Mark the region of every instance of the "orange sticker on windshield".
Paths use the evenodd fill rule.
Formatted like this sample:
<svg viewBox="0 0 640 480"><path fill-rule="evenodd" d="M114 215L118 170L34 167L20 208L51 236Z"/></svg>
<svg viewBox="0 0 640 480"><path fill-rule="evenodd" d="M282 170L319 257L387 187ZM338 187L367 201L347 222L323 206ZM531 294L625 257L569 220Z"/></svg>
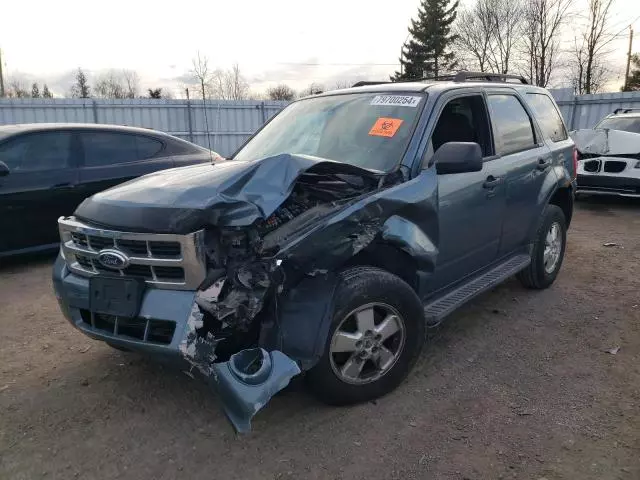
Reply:
<svg viewBox="0 0 640 480"><path fill-rule="evenodd" d="M382 117L377 119L376 123L373 126L369 132L369 135L373 136L392 137L394 136L403 122L403 119L399 119Z"/></svg>

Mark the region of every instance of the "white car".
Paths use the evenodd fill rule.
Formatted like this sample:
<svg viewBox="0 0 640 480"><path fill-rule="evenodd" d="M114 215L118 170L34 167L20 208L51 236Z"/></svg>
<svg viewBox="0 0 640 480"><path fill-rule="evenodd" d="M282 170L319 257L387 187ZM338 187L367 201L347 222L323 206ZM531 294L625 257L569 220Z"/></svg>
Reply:
<svg viewBox="0 0 640 480"><path fill-rule="evenodd" d="M584 129L571 132L571 136L575 143L578 151L577 193L614 195L640 198L640 109L617 109L614 113L606 117L593 129Z"/></svg>

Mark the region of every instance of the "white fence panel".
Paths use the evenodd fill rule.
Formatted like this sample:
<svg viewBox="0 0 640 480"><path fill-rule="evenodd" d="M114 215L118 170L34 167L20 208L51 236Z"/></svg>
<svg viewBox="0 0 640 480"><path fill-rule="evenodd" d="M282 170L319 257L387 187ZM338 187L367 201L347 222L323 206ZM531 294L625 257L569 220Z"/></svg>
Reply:
<svg viewBox="0 0 640 480"><path fill-rule="evenodd" d="M205 147L209 147L222 155L230 155L252 134L269 119L283 108L289 102L267 101L230 101L166 100L138 99L124 100L83 99L0 99L0 124L41 123L91 123L114 124L150 128L163 131Z"/></svg>

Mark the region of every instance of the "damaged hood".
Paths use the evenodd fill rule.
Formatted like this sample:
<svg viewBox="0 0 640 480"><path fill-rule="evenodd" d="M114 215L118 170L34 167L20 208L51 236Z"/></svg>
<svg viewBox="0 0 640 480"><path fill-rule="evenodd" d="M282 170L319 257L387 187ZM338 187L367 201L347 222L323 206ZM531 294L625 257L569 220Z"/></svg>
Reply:
<svg viewBox="0 0 640 480"><path fill-rule="evenodd" d="M640 153L640 134L618 130L602 129L583 129L571 132L571 136L579 152L585 154L608 156L623 155L634 155Z"/></svg>
<svg viewBox="0 0 640 480"><path fill-rule="evenodd" d="M231 161L191 166L161 171L130 181L97 194L85 200L74 213L78 219L106 227L131 231L165 233L189 233L210 225L235 227L249 225L259 219L266 219L287 199L299 177L304 174L340 174L371 178L379 177L384 174L347 164L305 155L281 154L253 162Z"/></svg>

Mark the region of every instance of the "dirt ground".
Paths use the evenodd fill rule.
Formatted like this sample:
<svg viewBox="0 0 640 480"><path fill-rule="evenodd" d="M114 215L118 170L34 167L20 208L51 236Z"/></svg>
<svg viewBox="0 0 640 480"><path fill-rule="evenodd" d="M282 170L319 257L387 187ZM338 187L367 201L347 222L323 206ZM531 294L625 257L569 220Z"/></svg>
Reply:
<svg viewBox="0 0 640 480"><path fill-rule="evenodd" d="M50 284L51 257L5 262L0 271L0 478L244 479L330 478L403 479L640 479L640 202L591 199L578 203L563 269L554 287L542 292L527 291L513 280L476 300L452 316L433 336L413 373L397 391L378 401L349 408L330 408L314 400L297 381L255 417L253 433L238 437L227 422L211 391L199 381L133 354L122 353L87 338L69 326L60 314Z"/></svg>

